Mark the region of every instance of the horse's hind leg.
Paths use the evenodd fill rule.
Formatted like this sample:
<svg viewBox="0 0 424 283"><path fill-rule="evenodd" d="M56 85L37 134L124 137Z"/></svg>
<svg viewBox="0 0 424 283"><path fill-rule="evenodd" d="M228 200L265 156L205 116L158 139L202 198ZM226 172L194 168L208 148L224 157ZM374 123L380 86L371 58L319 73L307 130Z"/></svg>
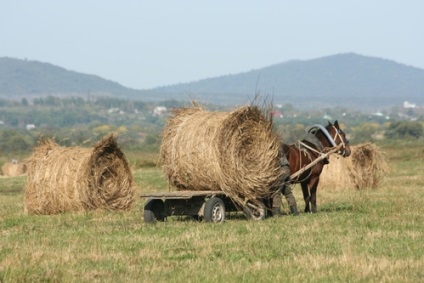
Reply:
<svg viewBox="0 0 424 283"><path fill-rule="evenodd" d="M304 212L306 213L310 212L310 197L308 185L307 181L300 184L302 185L301 186L305 203L305 208Z"/></svg>

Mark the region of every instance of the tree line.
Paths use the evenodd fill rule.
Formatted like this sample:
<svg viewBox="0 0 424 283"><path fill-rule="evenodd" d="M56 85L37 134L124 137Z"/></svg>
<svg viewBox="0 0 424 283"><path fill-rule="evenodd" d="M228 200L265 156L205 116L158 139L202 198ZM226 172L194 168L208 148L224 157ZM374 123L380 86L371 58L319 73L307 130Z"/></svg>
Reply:
<svg viewBox="0 0 424 283"><path fill-rule="evenodd" d="M49 96L34 99L30 101L24 98L19 101L0 99L0 155L28 154L41 138L52 138L62 146L77 146L91 144L110 132L115 132L119 134L119 140L125 147L141 150L154 151L158 149L161 131L166 121L166 115L160 116L154 114L155 107L164 106L168 109L183 107L187 107L189 103L173 100L165 101L158 103L103 97L99 97L88 99L78 97L64 98ZM278 110L282 112L283 117L273 117L275 128L281 135L284 141L290 143L303 137L306 126L313 124L325 124L329 121L338 120L353 143L357 143L385 138L390 139L422 139L424 135L423 128L424 119L420 117L414 121L398 119L387 120L384 116L372 116L352 110L341 108L336 108L302 112L287 104ZM212 105L209 110L232 111L227 107ZM31 129L27 128L28 123L35 126Z"/></svg>

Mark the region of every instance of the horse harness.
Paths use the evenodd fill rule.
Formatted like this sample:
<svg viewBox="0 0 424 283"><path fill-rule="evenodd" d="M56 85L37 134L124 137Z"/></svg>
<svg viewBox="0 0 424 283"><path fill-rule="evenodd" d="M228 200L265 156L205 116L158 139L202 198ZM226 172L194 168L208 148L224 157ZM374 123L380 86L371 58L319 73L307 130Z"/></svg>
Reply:
<svg viewBox="0 0 424 283"><path fill-rule="evenodd" d="M310 163L314 160L311 155L311 152L314 152L318 154L318 156L323 156L324 146L322 143L315 135L320 128L329 141L332 146L336 146L336 140L338 137L343 148L345 147L345 142L344 142L340 132L337 128L333 126L335 131L334 137L332 137L328 131L323 126L316 124L309 128L306 135L303 140L297 141L294 145L297 150L299 150L299 153L304 155L308 158ZM302 157L299 160L299 168L302 168L309 163L302 164ZM329 164L328 157L323 159L324 164ZM306 180L312 174L312 170L310 170L308 175L303 179ZM306 141L316 147L315 148L305 143ZM296 182L302 182L303 181L296 180Z"/></svg>
<svg viewBox="0 0 424 283"><path fill-rule="evenodd" d="M311 152L314 152L318 154L318 156L325 155L321 152L324 150L324 147L320 140L313 134L312 133L308 133L302 141L297 141L295 144L296 149L299 150L300 154L302 154L308 158L310 164L314 160L312 156L311 157ZM308 163L302 164L302 158L299 158L299 168L304 168L302 167L308 164ZM311 173L312 175L312 170L310 170L309 173L304 179L305 180L310 177ZM328 164L329 162L327 158L325 158L324 161L325 164ZM317 148L315 148L311 146L304 142L307 142L311 144L316 147ZM297 182L301 182L304 180L297 180Z"/></svg>
<svg viewBox="0 0 424 283"><path fill-rule="evenodd" d="M349 143L347 140L346 143L341 135L341 130L340 130L333 125L331 126L334 130L334 137L332 137L326 128L321 125L317 124L316 124L309 127L308 126L307 132L312 134L315 135L318 130L321 130L328 140L333 147L337 146L336 142L337 138L340 140L341 148L345 148L347 146L345 145ZM337 153L341 154L341 150ZM320 141L319 143L322 145Z"/></svg>

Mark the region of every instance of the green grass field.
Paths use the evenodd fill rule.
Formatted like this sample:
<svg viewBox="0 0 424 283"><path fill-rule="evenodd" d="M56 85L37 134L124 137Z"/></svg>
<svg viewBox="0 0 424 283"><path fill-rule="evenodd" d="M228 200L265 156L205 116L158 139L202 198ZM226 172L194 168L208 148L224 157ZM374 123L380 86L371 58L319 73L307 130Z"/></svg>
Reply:
<svg viewBox="0 0 424 283"><path fill-rule="evenodd" d="M268 218L263 221L248 221L242 215L234 214L221 224L198 222L187 218L171 217L166 221L155 224L144 224L142 217L144 199L139 199L132 211L124 212L92 211L84 213L69 213L47 216L33 216L23 214L23 200L25 177L0 178L0 282L424 282L424 145L406 143L399 146L381 147L386 152L391 170L378 189L348 190L322 190L318 192L318 214L302 214L298 217L286 216L275 218ZM140 193L167 190L167 184L157 168L140 168L133 173ZM294 187L300 210L304 210L300 187Z"/></svg>

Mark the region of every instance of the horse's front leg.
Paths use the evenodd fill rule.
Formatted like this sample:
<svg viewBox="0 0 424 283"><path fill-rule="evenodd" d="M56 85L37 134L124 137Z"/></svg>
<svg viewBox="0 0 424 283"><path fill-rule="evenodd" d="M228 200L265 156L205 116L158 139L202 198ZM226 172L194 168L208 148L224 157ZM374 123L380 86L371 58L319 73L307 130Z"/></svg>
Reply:
<svg viewBox="0 0 424 283"><path fill-rule="evenodd" d="M317 189L319 181L319 177L315 177L317 178L312 178L310 184L310 194L311 212L313 213L317 213L317 207L316 203Z"/></svg>
<svg viewBox="0 0 424 283"><path fill-rule="evenodd" d="M308 185L308 182L302 182L301 185L302 190L305 203L305 208L304 212L307 213L311 212L310 211L310 197Z"/></svg>

